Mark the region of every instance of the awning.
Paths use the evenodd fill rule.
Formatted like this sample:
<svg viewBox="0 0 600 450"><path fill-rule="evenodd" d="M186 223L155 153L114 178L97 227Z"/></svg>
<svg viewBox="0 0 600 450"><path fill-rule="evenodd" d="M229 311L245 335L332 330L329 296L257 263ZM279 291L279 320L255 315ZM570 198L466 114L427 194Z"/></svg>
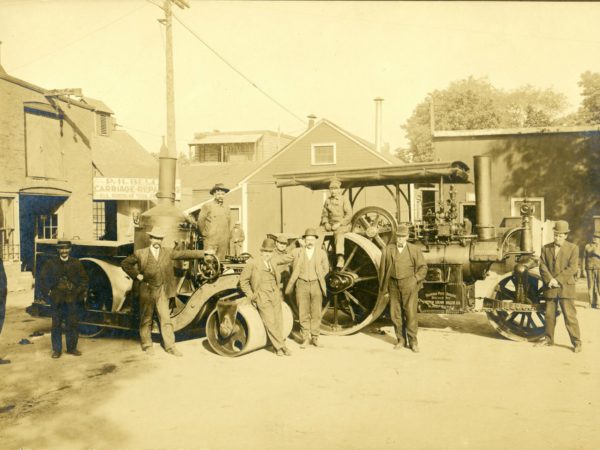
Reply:
<svg viewBox="0 0 600 450"><path fill-rule="evenodd" d="M461 161L445 162L423 163L351 169L342 170L336 169L321 171L274 174L277 187L304 186L314 190L327 189L332 178L337 178L344 188L406 184L419 183L439 183L441 179L445 183L463 184L469 182L469 167Z"/></svg>

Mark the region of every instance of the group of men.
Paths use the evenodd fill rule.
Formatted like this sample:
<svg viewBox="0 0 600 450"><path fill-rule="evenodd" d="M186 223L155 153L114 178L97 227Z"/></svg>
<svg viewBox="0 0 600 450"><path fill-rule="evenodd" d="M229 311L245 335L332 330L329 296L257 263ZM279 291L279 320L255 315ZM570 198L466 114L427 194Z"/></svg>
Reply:
<svg viewBox="0 0 600 450"><path fill-rule="evenodd" d="M336 270L344 270L344 234L350 230L352 208L348 200L341 196L341 184L336 178L329 183L330 197L324 202L319 231L309 227L301 238L302 246L288 250L288 241L284 234L263 240L259 254L245 265L240 278L240 288L259 312L276 355L291 355L282 332L282 305L285 294L297 307L301 334L300 349L309 346L323 347L319 340L323 298L327 296L326 276L330 270L328 256L320 244L324 232L333 232ZM231 233L229 210L222 198L229 191L220 183L210 190L215 199L203 206L197 224L204 240L204 251L189 250L179 251L161 246L166 234L160 227L148 231L150 246L136 251L122 262L122 269L139 284L140 339L143 351L153 355L151 329L154 312L158 315L165 351L174 356L182 356L176 347L173 325L171 321L169 302L176 294L173 259L202 257L205 252L213 252L221 259L232 252L231 235L237 236L235 252L239 254L244 236L241 230ZM409 230L408 225L402 224L397 227L396 238L383 249L379 269L379 297L389 296L390 317L394 326L396 341L394 349L408 348L419 353L417 315L418 293L427 274L427 265L419 247L408 242ZM545 337L541 345L553 345L556 311L559 304L565 316L565 323L575 352L581 352L581 341L574 303L576 274L578 270L578 246L565 240L570 230L567 221L558 220L554 229L554 242L543 247L540 262L540 272L543 280L546 305ZM88 277L80 261L70 257L71 244L67 241L58 241L58 257L46 262L40 276L41 290L52 300L52 358L59 358L62 352L62 322L65 321L67 354L82 355L77 348L77 309L87 291ZM593 306L597 307L600 266L600 235L595 235L593 245L586 246L586 268L593 298Z"/></svg>

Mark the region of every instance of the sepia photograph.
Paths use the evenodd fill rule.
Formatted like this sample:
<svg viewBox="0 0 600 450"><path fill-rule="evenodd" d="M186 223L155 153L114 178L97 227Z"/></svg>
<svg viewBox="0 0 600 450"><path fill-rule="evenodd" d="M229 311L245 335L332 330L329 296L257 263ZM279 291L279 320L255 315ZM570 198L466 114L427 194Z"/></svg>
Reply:
<svg viewBox="0 0 600 450"><path fill-rule="evenodd" d="M507 450L595 450L600 446L600 143L600 2L428 1L0 0L0 450Z"/></svg>

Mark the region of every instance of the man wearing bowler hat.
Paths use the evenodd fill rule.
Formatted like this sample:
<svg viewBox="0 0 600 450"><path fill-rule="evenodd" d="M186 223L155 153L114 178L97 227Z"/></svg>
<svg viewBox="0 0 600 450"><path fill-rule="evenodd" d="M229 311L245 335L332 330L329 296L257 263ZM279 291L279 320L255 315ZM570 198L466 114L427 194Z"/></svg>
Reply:
<svg viewBox="0 0 600 450"><path fill-rule="evenodd" d="M592 307L596 309L600 308L600 231L595 231L592 242L585 246L584 255L584 265L585 269L590 303Z"/></svg>
<svg viewBox="0 0 600 450"><path fill-rule="evenodd" d="M82 353L77 349L78 337L78 318L80 311L80 306L83 302L88 288L88 276L81 262L76 258L71 257L71 242L66 240L58 240L57 245L58 256L50 259L43 265L39 278L42 293L50 300L52 307L52 322L51 337L53 354L51 358L60 358L62 351L62 323L65 322L65 336L67 353L78 357Z"/></svg>
<svg viewBox="0 0 600 450"><path fill-rule="evenodd" d="M564 314L564 320L575 353L579 353L582 347L579 328L574 301L576 297L576 276L578 269L579 249L576 245L567 241L567 236L570 231L568 222L563 220L557 220L554 227L554 242L546 245L542 249L539 268L544 285L543 290L543 295L546 300L545 327L545 338L537 345L550 346L554 345L554 335L557 303L559 304Z"/></svg>
<svg viewBox="0 0 600 450"><path fill-rule="evenodd" d="M285 289L286 295L290 295L295 287L302 338L300 348L306 348L310 336L310 343L316 347L323 347L319 340L323 296L327 295L325 277L329 271L329 263L326 252L316 245L318 237L316 230L308 227L303 236L306 246L294 250L291 255L292 267L290 278Z"/></svg>
<svg viewBox="0 0 600 450"><path fill-rule="evenodd" d="M158 315L165 351L174 356L183 356L175 346L174 330L170 315L169 303L171 298L176 298L176 281L173 263L173 259L196 259L204 257L204 251L196 250L175 250L161 246L166 235L166 231L157 226L147 232L150 246L137 250L122 261L121 267L134 281L139 283L140 320L139 328L142 350L149 355L154 355L151 336L152 321L155 310Z"/></svg>
<svg viewBox="0 0 600 450"><path fill-rule="evenodd" d="M419 352L417 336L418 327L417 314L418 293L427 273L427 267L421 250L416 246L408 242L409 230L408 225L400 224L396 232L396 241L389 244L383 249L380 265L379 301L383 301L381 297L389 294L390 315L395 331L397 342L394 348L399 349L409 346L415 354Z"/></svg>
<svg viewBox="0 0 600 450"><path fill-rule="evenodd" d="M260 252L260 256L249 261L245 266L240 277L240 287L248 299L257 307L271 343L277 356L291 356L291 351L285 346L285 337L283 333L282 303L280 262L280 256L274 256L276 245L274 240L268 238L263 241Z"/></svg>
<svg viewBox="0 0 600 450"><path fill-rule="evenodd" d="M337 178L332 178L329 185L330 197L324 202L322 213L320 227L326 231L333 231L336 256L336 267L340 269L344 266L344 253L345 233L349 232L351 228L352 208L348 199L342 196L341 183Z"/></svg>
<svg viewBox="0 0 600 450"><path fill-rule="evenodd" d="M208 202L202 206L198 219L197 225L204 239L204 250L214 250L217 257L222 261L225 257L229 249L230 239L231 219L229 207L224 201L224 196L229 190L221 183L217 183L211 188L210 193L213 197L212 201Z"/></svg>

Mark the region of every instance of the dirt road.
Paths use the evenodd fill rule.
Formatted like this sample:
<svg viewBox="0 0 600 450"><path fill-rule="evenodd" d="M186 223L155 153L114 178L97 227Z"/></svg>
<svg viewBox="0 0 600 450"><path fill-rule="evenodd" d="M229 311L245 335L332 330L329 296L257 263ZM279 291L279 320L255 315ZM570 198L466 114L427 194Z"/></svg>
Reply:
<svg viewBox="0 0 600 450"><path fill-rule="evenodd" d="M484 315L420 316L420 354L392 349L391 327L384 323L387 334L363 333L347 337L321 337L326 348L301 350L292 342L293 357L277 357L264 349L234 360L211 354L202 338L179 343L184 358L174 358L159 350L152 359L142 354L134 335L85 340L81 342L82 358L66 355L57 360L50 359L49 319L31 319L23 310L30 300L30 293L11 294L5 327L0 340L0 356L11 359L11 364L0 366L0 448L63 449L93 448L164 449L519 449L594 449L600 447L600 310L578 309L583 336L583 353L573 354L561 319L557 325L557 347L535 349L531 344L511 342L496 335ZM29 338L33 344L18 345L20 338ZM29 337L35 330L46 333L40 337Z"/></svg>

